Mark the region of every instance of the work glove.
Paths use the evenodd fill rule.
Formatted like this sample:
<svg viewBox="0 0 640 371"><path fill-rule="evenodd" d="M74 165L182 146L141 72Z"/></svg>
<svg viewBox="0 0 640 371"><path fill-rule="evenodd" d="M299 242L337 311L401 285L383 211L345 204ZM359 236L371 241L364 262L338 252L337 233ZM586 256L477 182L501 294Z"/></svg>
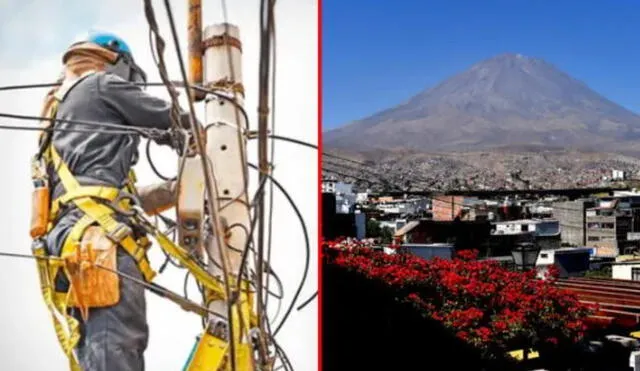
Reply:
<svg viewBox="0 0 640 371"><path fill-rule="evenodd" d="M162 145L169 146L177 151L180 155L184 149L184 144L186 140L186 134L183 130L170 129L157 137L153 139L158 145Z"/></svg>

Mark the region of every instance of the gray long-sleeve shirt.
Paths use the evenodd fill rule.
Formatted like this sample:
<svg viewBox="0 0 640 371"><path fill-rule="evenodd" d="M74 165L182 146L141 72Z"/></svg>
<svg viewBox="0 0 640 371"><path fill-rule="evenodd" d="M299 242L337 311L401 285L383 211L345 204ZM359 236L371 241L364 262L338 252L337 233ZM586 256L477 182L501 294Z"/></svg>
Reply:
<svg viewBox="0 0 640 371"><path fill-rule="evenodd" d="M171 126L170 116L171 104L147 93L139 87L129 83L116 75L103 72L98 72L85 78L68 91L58 108L57 119L72 120L82 120L132 126L162 129L167 129ZM129 171L133 165L140 139L139 135L131 134L109 134L110 128L95 126L96 132L89 133L83 132L53 131L52 143L64 162L82 185L102 185L121 187L126 183ZM47 241L50 253L59 255L63 243L70 229L82 215L78 210L71 208L67 211L62 211L57 223L47 236ZM52 199L61 196L65 191L56 173L50 172ZM59 122L55 124L57 128L74 128L91 129L92 126ZM188 121L188 115L183 113L181 118L183 127Z"/></svg>

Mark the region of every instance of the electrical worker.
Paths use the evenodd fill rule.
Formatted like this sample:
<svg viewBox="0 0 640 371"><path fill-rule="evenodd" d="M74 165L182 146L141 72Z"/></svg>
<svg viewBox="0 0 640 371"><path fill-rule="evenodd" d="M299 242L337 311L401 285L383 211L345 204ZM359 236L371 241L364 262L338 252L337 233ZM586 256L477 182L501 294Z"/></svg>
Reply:
<svg viewBox="0 0 640 371"><path fill-rule="evenodd" d="M44 158L49 188L50 210L46 232L42 236L48 255L87 258L141 280L152 279L145 249L150 245L138 227L122 214L105 212L104 205L115 202L127 203L121 198L115 199L116 194L135 194L145 212L157 213L175 205L175 181L142 188L135 188L131 168L137 162L140 137L134 134L109 133L110 128L98 125L92 127L56 120L53 132L41 135L39 157ZM172 105L145 92L141 85L147 82L145 72L135 63L129 46L114 34L94 33L84 41L71 45L62 58L64 69L61 85L48 93L42 113L58 120L78 120L166 130L172 127ZM54 278L56 293L71 293L68 314L78 322L78 341L73 341L75 354L69 355L72 368L88 371L144 371L143 355L148 343L148 327L146 319L146 304L143 285L109 272L97 270L82 276L66 270L57 270ZM172 135L155 141L176 148L185 142ZM179 126L189 127L188 115L178 109ZM89 133L63 129L92 129Z"/></svg>

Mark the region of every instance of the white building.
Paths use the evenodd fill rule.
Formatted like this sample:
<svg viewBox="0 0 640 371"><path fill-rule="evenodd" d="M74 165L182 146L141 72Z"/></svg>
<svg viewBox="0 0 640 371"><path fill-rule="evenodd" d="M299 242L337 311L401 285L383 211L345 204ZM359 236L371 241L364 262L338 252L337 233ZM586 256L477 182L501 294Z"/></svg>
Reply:
<svg viewBox="0 0 640 371"><path fill-rule="evenodd" d="M612 170L612 180L625 180L626 178L626 174L624 171L620 170L614 170L616 169Z"/></svg>
<svg viewBox="0 0 640 371"><path fill-rule="evenodd" d="M380 227L380 228L384 228L385 227L391 229L394 234L396 232L407 224L407 220L405 219L396 219L394 220L383 220L379 221Z"/></svg>
<svg viewBox="0 0 640 371"><path fill-rule="evenodd" d="M521 220L498 222L492 223L493 227L491 233L495 235L511 235L520 234L524 232L528 232L532 233L536 236L554 236L560 234L560 228L558 220L552 219L523 219Z"/></svg>
<svg viewBox="0 0 640 371"><path fill-rule="evenodd" d="M323 179L322 184L322 192L325 193L335 193L336 191L336 186L337 180L333 177L329 177L331 178L327 178Z"/></svg>
<svg viewBox="0 0 640 371"><path fill-rule="evenodd" d="M618 261L612 264L612 278L614 279L629 280L640 281L640 259L636 258L623 261Z"/></svg>
<svg viewBox="0 0 640 371"><path fill-rule="evenodd" d="M594 248L589 248L582 247L578 248L562 248L545 250L541 250L538 255L536 262L536 267L539 278L543 278L549 267L553 265L560 269L561 275L566 275L581 274L588 270L590 258L594 253Z"/></svg>
<svg viewBox="0 0 640 371"><path fill-rule="evenodd" d="M331 193L335 194L336 202L336 213L347 214L351 212L356 202L356 195L353 191L353 185L347 183L339 182L334 178L325 178L322 183L322 193Z"/></svg>
<svg viewBox="0 0 640 371"><path fill-rule="evenodd" d="M429 200L425 198L414 198L412 199L405 199L386 201L378 203L376 206L377 209L382 211L386 214L409 215L415 215L423 212L427 210L429 205Z"/></svg>
<svg viewBox="0 0 640 371"><path fill-rule="evenodd" d="M362 192L356 194L356 203L358 203L360 204L368 202L368 196L369 196L368 192Z"/></svg>

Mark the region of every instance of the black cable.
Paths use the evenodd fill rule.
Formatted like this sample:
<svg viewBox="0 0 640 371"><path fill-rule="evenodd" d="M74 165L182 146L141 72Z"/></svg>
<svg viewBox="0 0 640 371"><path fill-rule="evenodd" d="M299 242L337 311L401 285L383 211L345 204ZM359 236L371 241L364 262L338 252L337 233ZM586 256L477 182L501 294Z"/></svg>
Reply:
<svg viewBox="0 0 640 371"><path fill-rule="evenodd" d="M22 126L4 125L0 125L0 130L32 131L51 132L67 132L90 133L108 134L115 135L136 135L140 134L132 130L124 131L126 130L110 130L108 131L92 129L77 129L54 127L44 127Z"/></svg>
<svg viewBox="0 0 640 371"><path fill-rule="evenodd" d="M223 317L222 314L216 312L192 302L186 303L187 299L164 287L154 283L150 283L118 270L109 268L99 264L94 264L95 267L115 274L140 285L153 293L171 301L179 305L184 309L188 311L193 311L193 308L197 308L198 311L210 313L219 317ZM38 256L30 254L24 254L0 252L0 256L26 259L63 261L63 258L55 256ZM188 304L192 309L186 309L183 304Z"/></svg>
<svg viewBox="0 0 640 371"><path fill-rule="evenodd" d="M275 278L278 284L279 294L277 294L272 291L266 286L265 285L264 289L269 296L273 296L277 299L282 299L284 296L283 288L281 280L280 281L279 276L275 275L275 271L274 274L274 280ZM251 270L252 275L252 279L256 277L255 273L257 273L255 271ZM255 283L251 282L251 286L255 288Z"/></svg>
<svg viewBox="0 0 640 371"><path fill-rule="evenodd" d="M215 89L210 89L200 85L192 84L185 84L184 82L176 81L170 81L171 84L182 89L190 89L204 93L225 101L234 105L237 110L239 110L247 124L250 122L247 112L242 105L232 98L223 93L221 93ZM49 88L58 86L62 83L42 83L38 84L8 85L0 86L0 92L27 89ZM133 82L122 81L124 82L115 82L114 84L132 85L146 87L166 87L165 83L161 82L133 83Z"/></svg>
<svg viewBox="0 0 640 371"><path fill-rule="evenodd" d="M269 174L265 174L274 184L286 198L294 210L301 224L303 231L305 242L305 251L306 253L304 269L300 284L298 286L290 305L287 309L283 318L276 328L276 329L272 336L278 335L277 334L284 324L290 315L294 307L307 278L310 264L310 242L307 227L303 217L295 202L293 200L289 194L279 182ZM253 169L259 171L259 168L254 164L248 162L248 166Z"/></svg>
<svg viewBox="0 0 640 371"><path fill-rule="evenodd" d="M270 265L267 265L268 271L268 272L274 279L275 280L279 290L280 294L280 296L271 295L278 298L281 299L284 297L284 287L282 282L279 276L276 272Z"/></svg>
<svg viewBox="0 0 640 371"><path fill-rule="evenodd" d="M317 297L318 293L318 291L316 291L310 298L305 301L300 305L297 308L298 312L299 311L303 309Z"/></svg>
<svg viewBox="0 0 640 371"><path fill-rule="evenodd" d="M273 139L285 141L290 142L296 144L318 150L318 146L313 144L296 139L288 137L272 134L268 136Z"/></svg>
<svg viewBox="0 0 640 371"><path fill-rule="evenodd" d="M271 138L271 152L269 160L272 174L274 170L273 164L275 163L275 153L276 113L276 90L277 56L276 52L277 48L276 44L275 15L271 13L272 21L271 34L269 35L272 39L271 41L273 46L271 50L271 64L273 67L271 78L271 111L272 135L266 135ZM274 186L272 181L269 186L268 214L267 218L268 222L267 231L268 235L267 242L267 256L266 261L270 268L270 264L272 253L273 218L274 204ZM268 308L269 299L269 295L266 295L264 303L264 308ZM264 284L268 288L270 283L269 279L271 275L268 274ZM281 301L280 299L278 307L277 315L279 315L281 305ZM283 294L285 293L280 287ZM273 6L271 10L273 13Z"/></svg>
<svg viewBox="0 0 640 371"><path fill-rule="evenodd" d="M250 235L250 233L249 228L243 224L239 222L237 222L227 226L226 230L229 231L233 229L234 228L239 228L244 232L248 239ZM226 244L226 247L235 252L242 253L245 251L235 247L230 244Z"/></svg>
<svg viewBox="0 0 640 371"><path fill-rule="evenodd" d="M165 257L165 260L159 269L159 273L163 273L166 268L168 264L170 264L176 268L180 269L184 269L186 267L184 267L180 264L179 263L174 261L172 257L163 249L160 249ZM172 239L175 240L176 231L175 224L169 228L171 228ZM155 216L159 217L162 221L163 220L163 218L169 219L165 217L164 217L159 214ZM167 234L166 232L163 234Z"/></svg>
<svg viewBox="0 0 640 371"><path fill-rule="evenodd" d="M151 153L150 149L152 140L151 142L150 138L147 142L145 151L147 159L148 162L152 170L155 174L158 177L162 180L167 181L173 181L177 180L177 176L172 177L172 178L167 177L160 173L158 169L156 167L151 158Z"/></svg>
<svg viewBox="0 0 640 371"><path fill-rule="evenodd" d="M10 91L15 90L30 89L49 88L56 87L61 85L61 83L38 83L36 84L11 85L1 86L0 87L0 91Z"/></svg>
<svg viewBox="0 0 640 371"><path fill-rule="evenodd" d="M276 342L274 337L272 341L276 350L276 351L280 356L280 358L286 371L294 371L294 369L287 355L284 351L282 347Z"/></svg>
<svg viewBox="0 0 640 371"><path fill-rule="evenodd" d="M268 157L268 143L267 139L269 128L269 106L270 102L269 95L270 91L269 87L271 74L270 67L271 67L272 47L273 8L274 0L261 0L260 5L260 38L258 85L258 150L259 180L268 176L273 166ZM263 288L264 282L265 234L265 205L264 192L260 192L257 202L256 209L258 222L257 229L257 257L258 261L256 278L257 292L256 298L258 326L261 332L265 332L266 312ZM267 346L265 339L260 336L259 353L261 361L265 361ZM272 336L269 330L270 338Z"/></svg>
<svg viewBox="0 0 640 371"><path fill-rule="evenodd" d="M149 31L150 43L156 41L150 45L152 49L155 44L156 53L151 53L164 86L169 94L171 102L171 117L172 125L177 128L182 128L180 120L180 110L177 92L174 87L170 82L164 59L165 42L163 38L161 37L155 14L154 8L151 0L144 0L144 11L146 20L149 27ZM181 58L181 56L178 51L178 58ZM155 34L155 38L151 37Z"/></svg>
<svg viewBox="0 0 640 371"><path fill-rule="evenodd" d="M280 314L282 308L282 304L284 296L284 286L281 280L274 270L272 269L270 265L266 266L269 270L269 274L272 275L278 286L282 298L277 298L277 307L276 312L272 320L274 323ZM267 301L265 298L265 309L267 306Z"/></svg>
<svg viewBox="0 0 640 371"><path fill-rule="evenodd" d="M41 116L0 113L0 117L12 119L39 121L52 121L60 123L65 123L77 125L98 126L106 128L121 129L119 130L126 131L128 135L137 134L147 137L161 137L162 135L167 133L167 131L153 128L140 128L133 126L116 124L85 120L75 120L51 118ZM59 129L61 128L49 129L44 127L37 129L42 131L53 130L71 130L69 129ZM95 128L89 131L90 132L95 132Z"/></svg>
<svg viewBox="0 0 640 371"><path fill-rule="evenodd" d="M185 275L183 286L183 289L184 297L188 299L188 279L190 275L190 271L187 271Z"/></svg>
<svg viewBox="0 0 640 371"><path fill-rule="evenodd" d="M237 273L237 277L241 277L243 271L245 267L248 256L249 247L253 240L253 235L257 219L256 215L254 215L250 222L249 234L247 240L240 263L239 268ZM255 201L266 183L267 178L263 178L263 179L259 185L255 195L254 196L251 203L252 207L255 206Z"/></svg>

